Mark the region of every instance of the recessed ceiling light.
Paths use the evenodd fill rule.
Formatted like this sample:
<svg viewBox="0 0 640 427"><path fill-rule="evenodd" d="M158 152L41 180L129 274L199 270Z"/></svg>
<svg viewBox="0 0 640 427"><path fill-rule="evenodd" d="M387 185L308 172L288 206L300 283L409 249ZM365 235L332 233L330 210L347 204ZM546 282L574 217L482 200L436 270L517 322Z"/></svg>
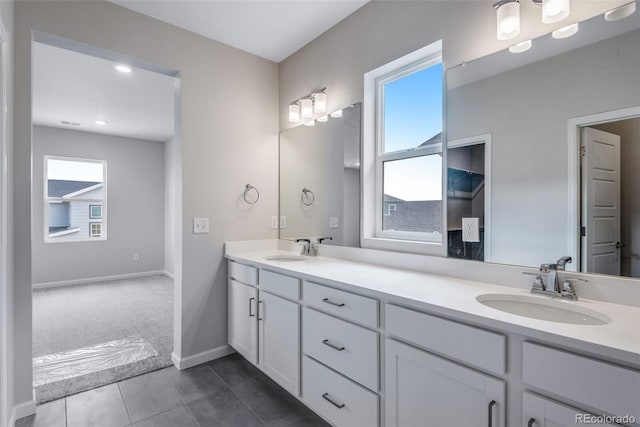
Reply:
<svg viewBox="0 0 640 427"><path fill-rule="evenodd" d="M98 125L106 125L107 123L107 121L103 120L97 120L94 122Z"/></svg>
<svg viewBox="0 0 640 427"><path fill-rule="evenodd" d="M622 19L631 15L636 11L636 5L635 1L619 7L618 7L606 12L604 15L606 21L616 21Z"/></svg>
<svg viewBox="0 0 640 427"><path fill-rule="evenodd" d="M512 53L521 53L527 51L531 48L532 44L532 40L528 40L521 42L509 47L509 51Z"/></svg>
<svg viewBox="0 0 640 427"><path fill-rule="evenodd" d="M125 73L130 73L132 70L130 66L123 64L117 64L116 66L115 64L115 69L120 72Z"/></svg>
<svg viewBox="0 0 640 427"><path fill-rule="evenodd" d="M578 29L578 23L575 23L568 26L563 27L552 32L552 37L555 39L561 39L570 37L577 33Z"/></svg>

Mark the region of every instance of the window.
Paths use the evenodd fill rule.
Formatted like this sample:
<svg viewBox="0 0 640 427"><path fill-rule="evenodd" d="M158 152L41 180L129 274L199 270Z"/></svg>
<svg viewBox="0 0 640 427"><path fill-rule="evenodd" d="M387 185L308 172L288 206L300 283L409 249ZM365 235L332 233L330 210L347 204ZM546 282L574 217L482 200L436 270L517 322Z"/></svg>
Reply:
<svg viewBox="0 0 640 427"><path fill-rule="evenodd" d="M106 240L106 162L98 160L91 160L45 156L44 161L44 188L45 210L44 214L45 242L74 242L92 240Z"/></svg>
<svg viewBox="0 0 640 427"><path fill-rule="evenodd" d="M442 238L444 226L443 185L443 95L444 85L441 42L437 42L365 74L364 131L363 163L364 169L363 246L376 248L440 254L445 254Z"/></svg>

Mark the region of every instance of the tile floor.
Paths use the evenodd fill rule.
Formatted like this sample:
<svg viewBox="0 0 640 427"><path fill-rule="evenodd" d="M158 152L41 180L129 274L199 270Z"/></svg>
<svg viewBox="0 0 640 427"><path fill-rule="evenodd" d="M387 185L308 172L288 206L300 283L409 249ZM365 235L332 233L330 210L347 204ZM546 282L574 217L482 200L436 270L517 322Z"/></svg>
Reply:
<svg viewBox="0 0 640 427"><path fill-rule="evenodd" d="M17 420L16 427L121 427L127 426L143 427L205 427L209 426L234 427L268 426L289 427L321 427L330 426L236 353L229 356L183 371L171 367L122 381L44 404L37 407L36 415Z"/></svg>

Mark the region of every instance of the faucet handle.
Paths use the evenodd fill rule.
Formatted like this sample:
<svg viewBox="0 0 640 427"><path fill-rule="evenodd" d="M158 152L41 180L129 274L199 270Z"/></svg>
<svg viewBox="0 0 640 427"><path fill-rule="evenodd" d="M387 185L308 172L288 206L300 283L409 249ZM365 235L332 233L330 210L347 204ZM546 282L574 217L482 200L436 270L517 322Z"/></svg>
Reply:
<svg viewBox="0 0 640 427"><path fill-rule="evenodd" d="M569 299L575 301L578 299L575 289L570 279L565 279L562 286L561 291L561 297L565 299Z"/></svg>

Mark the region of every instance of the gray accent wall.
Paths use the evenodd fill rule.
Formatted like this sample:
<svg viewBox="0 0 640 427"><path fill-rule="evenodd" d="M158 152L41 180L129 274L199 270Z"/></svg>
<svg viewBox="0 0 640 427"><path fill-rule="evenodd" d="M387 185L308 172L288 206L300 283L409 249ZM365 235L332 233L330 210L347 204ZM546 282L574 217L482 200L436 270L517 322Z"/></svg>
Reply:
<svg viewBox="0 0 640 427"><path fill-rule="evenodd" d="M196 355L212 357L227 344L227 271L223 256L224 240L277 238L277 230L270 230L270 217L278 213L278 65L272 62L107 2L97 1L21 1L16 3L15 24L15 100L14 105L15 123L15 178L13 208L15 215L15 279L13 284L15 312L15 401L20 403L32 400L31 346L32 311L31 292L31 155L31 50L32 34L47 33L118 53L118 57L140 67L178 71L180 79L180 99L176 107L181 118L177 127L181 137L177 168L183 170L175 193L182 199L176 199L180 238L176 239L176 270L174 354L179 360ZM242 193L247 182L257 186L261 194L260 202L250 209L241 204ZM192 234L193 217L209 217L211 222L209 234Z"/></svg>
<svg viewBox="0 0 640 427"><path fill-rule="evenodd" d="M32 276L33 284L83 279L164 270L165 215L165 159L163 142L151 141L39 126L33 127ZM43 171L44 159L46 155L86 159L105 160L107 164L107 240L94 241L45 243L44 216L44 180ZM88 202L75 202L72 214L88 218ZM86 220L81 228L80 233L88 236L88 225L90 221ZM133 261L133 253L140 253L140 261ZM82 212L75 212L82 207Z"/></svg>

